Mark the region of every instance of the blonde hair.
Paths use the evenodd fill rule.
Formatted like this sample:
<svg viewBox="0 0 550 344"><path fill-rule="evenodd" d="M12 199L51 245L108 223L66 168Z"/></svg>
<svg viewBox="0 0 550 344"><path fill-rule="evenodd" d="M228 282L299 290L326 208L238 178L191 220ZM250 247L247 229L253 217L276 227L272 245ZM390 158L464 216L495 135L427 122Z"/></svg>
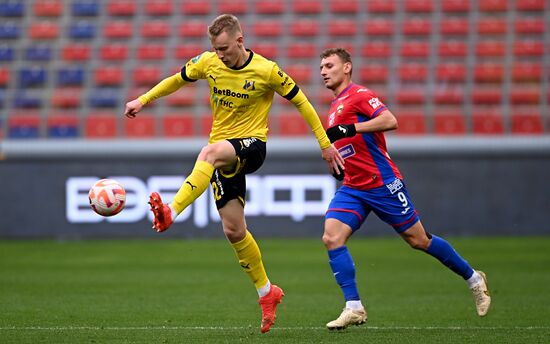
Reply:
<svg viewBox="0 0 550 344"><path fill-rule="evenodd" d="M223 14L215 18L212 22L208 27L208 35L210 39L219 36L222 32L226 32L231 35L237 33L237 32L242 33L242 31L239 20L236 16L229 14Z"/></svg>

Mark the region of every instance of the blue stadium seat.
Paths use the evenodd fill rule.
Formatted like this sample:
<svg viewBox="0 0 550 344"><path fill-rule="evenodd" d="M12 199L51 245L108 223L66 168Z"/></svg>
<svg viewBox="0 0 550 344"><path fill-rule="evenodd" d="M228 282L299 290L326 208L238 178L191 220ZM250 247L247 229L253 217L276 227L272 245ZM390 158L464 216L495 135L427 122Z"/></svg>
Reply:
<svg viewBox="0 0 550 344"><path fill-rule="evenodd" d="M47 72L44 67L39 67L35 66L28 68L24 67L19 70L19 85L23 87L43 86L46 82L47 78Z"/></svg>
<svg viewBox="0 0 550 344"><path fill-rule="evenodd" d="M92 0L76 0L72 2L71 11L74 16L98 16L100 7L98 1Z"/></svg>
<svg viewBox="0 0 550 344"><path fill-rule="evenodd" d="M65 67L67 68L62 68L58 70L57 75L57 85L62 86L76 86L84 84L84 69L81 67Z"/></svg>
<svg viewBox="0 0 550 344"><path fill-rule="evenodd" d="M32 92L25 90L19 90L14 97L14 101L13 106L16 108L22 108L26 109L33 108L40 108L42 105L42 101L41 94L43 93L38 93Z"/></svg>
<svg viewBox="0 0 550 344"><path fill-rule="evenodd" d="M68 31L70 37L74 39L89 39L94 38L96 31L96 26L92 22L86 21L80 21L70 25Z"/></svg>
<svg viewBox="0 0 550 344"><path fill-rule="evenodd" d="M20 139L39 138L39 133L40 119L38 115L34 114L30 114L28 115L13 115L8 118L8 137L16 139Z"/></svg>
<svg viewBox="0 0 550 344"><path fill-rule="evenodd" d="M77 115L51 115L47 120L47 131L48 137L57 138L74 138L80 136L79 125L79 121Z"/></svg>
<svg viewBox="0 0 550 344"><path fill-rule="evenodd" d="M5 91L2 89L0 89L0 108L1 110L4 106L5 102ZM0 124L0 133L2 132L1 127L1 121Z"/></svg>
<svg viewBox="0 0 550 344"><path fill-rule="evenodd" d="M22 0L15 1L11 0L13 1L4 1L0 3L0 17L22 17L24 14L25 10L24 5Z"/></svg>
<svg viewBox="0 0 550 344"><path fill-rule="evenodd" d="M0 23L0 39L18 39L21 33L20 27L15 23L13 22L3 22L5 23Z"/></svg>
<svg viewBox="0 0 550 344"><path fill-rule="evenodd" d="M44 44L41 44L37 45L28 47L25 51L25 58L26 60L35 61L47 61L51 60L52 54L51 48L50 45Z"/></svg>
<svg viewBox="0 0 550 344"><path fill-rule="evenodd" d="M98 89L92 89L89 99L89 106L96 108L106 108L117 107L121 105L120 96L118 90L113 88L100 88Z"/></svg>
<svg viewBox="0 0 550 344"><path fill-rule="evenodd" d="M1 44L0 47L0 61L10 61L14 60L14 56L15 56L13 47L3 44Z"/></svg>

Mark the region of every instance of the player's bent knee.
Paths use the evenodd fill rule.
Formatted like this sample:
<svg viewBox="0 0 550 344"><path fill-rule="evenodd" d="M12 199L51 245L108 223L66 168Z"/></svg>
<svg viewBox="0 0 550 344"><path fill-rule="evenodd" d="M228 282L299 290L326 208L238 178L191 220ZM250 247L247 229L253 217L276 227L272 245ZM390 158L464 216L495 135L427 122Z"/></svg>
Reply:
<svg viewBox="0 0 550 344"><path fill-rule="evenodd" d="M345 243L345 239L342 238L337 235L330 234L326 232L322 235L322 240L328 250L330 250L343 246Z"/></svg>

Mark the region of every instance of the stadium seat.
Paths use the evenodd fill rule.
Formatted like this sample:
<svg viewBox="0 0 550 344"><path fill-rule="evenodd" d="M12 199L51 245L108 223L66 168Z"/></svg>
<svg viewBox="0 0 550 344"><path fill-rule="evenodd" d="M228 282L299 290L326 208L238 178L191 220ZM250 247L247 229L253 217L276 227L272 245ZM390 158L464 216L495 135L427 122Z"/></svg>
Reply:
<svg viewBox="0 0 550 344"><path fill-rule="evenodd" d="M517 18L515 21L514 26L516 34L544 34L544 28L545 24L543 18L534 17L530 16L531 17Z"/></svg>
<svg viewBox="0 0 550 344"><path fill-rule="evenodd" d="M499 114L489 113L485 113L483 110L478 113L474 113L472 117L472 130L474 134L485 135L501 135L504 133L504 129L503 116Z"/></svg>
<svg viewBox="0 0 550 344"><path fill-rule="evenodd" d="M254 2L255 4L255 9L256 13L263 14L279 14L283 13L285 9L285 5L283 1L284 0L258 0Z"/></svg>
<svg viewBox="0 0 550 344"><path fill-rule="evenodd" d="M96 31L96 26L91 22L82 20L77 22L70 25L68 29L68 36L73 39L89 39L94 38Z"/></svg>
<svg viewBox="0 0 550 344"><path fill-rule="evenodd" d="M414 63L402 63L398 68L398 74L401 81L410 81L423 82L427 80L428 74L428 67L426 64Z"/></svg>
<svg viewBox="0 0 550 344"><path fill-rule="evenodd" d="M440 22L439 30L442 35L451 35L464 36L469 33L469 19L466 17L443 17Z"/></svg>
<svg viewBox="0 0 550 344"><path fill-rule="evenodd" d="M264 42L258 42L260 43L253 44L251 47L252 51L253 51L269 59L276 59L279 55L278 46L279 48L278 44L274 43Z"/></svg>
<svg viewBox="0 0 550 344"><path fill-rule="evenodd" d="M131 38L133 33L133 25L132 21L122 21L114 21L106 23L103 28L103 35L108 38L112 39L125 38Z"/></svg>
<svg viewBox="0 0 550 344"><path fill-rule="evenodd" d="M61 0L39 0L34 2L33 7L33 11L35 16L44 17L58 17L62 15L63 11L63 4Z"/></svg>
<svg viewBox="0 0 550 344"><path fill-rule="evenodd" d="M515 56L543 56L544 50L544 45L542 41L536 40L523 40L519 41L515 41L513 47L513 52Z"/></svg>
<svg viewBox="0 0 550 344"><path fill-rule="evenodd" d="M147 86L151 87L158 83L161 79L161 68L154 66L138 66L133 69L132 76L134 85L139 86Z"/></svg>
<svg viewBox="0 0 550 344"><path fill-rule="evenodd" d="M8 117L7 123L8 133L8 137L14 139L27 139L38 138L40 135L40 124L41 120L38 114L21 114L13 115Z"/></svg>
<svg viewBox="0 0 550 344"><path fill-rule="evenodd" d="M247 13L248 9L247 2L244 0L218 0L218 7L219 13L231 13L237 15L241 15Z"/></svg>
<svg viewBox="0 0 550 344"><path fill-rule="evenodd" d="M196 89L193 85L189 85L171 94L165 98L168 105L174 107L180 107L193 106L196 101Z"/></svg>
<svg viewBox="0 0 550 344"><path fill-rule="evenodd" d="M182 45L178 45L174 50L175 54L174 56L178 59L182 60L182 65L189 59L197 55L206 50L206 49L203 48L202 44L186 44Z"/></svg>
<svg viewBox="0 0 550 344"><path fill-rule="evenodd" d="M516 1L516 9L520 11L533 11L531 12L541 11L541 12L545 10L545 0L522 0L520 1Z"/></svg>
<svg viewBox="0 0 550 344"><path fill-rule="evenodd" d="M302 118L298 112L294 112L289 114L279 114L278 116L274 116L273 119L276 121L278 129L278 135L285 137L290 136L304 136L311 132L311 131L305 120Z"/></svg>
<svg viewBox="0 0 550 344"><path fill-rule="evenodd" d="M438 51L439 56L444 57L465 57L467 53L467 46L466 42L462 41L454 40L446 40L440 42L439 46Z"/></svg>
<svg viewBox="0 0 550 344"><path fill-rule="evenodd" d="M9 84L10 78L10 69L6 67L0 67L0 87L5 87Z"/></svg>
<svg viewBox="0 0 550 344"><path fill-rule="evenodd" d="M72 67L64 67L60 68L57 72L57 85L62 86L80 86L84 84L84 68L80 66L76 66Z"/></svg>
<svg viewBox="0 0 550 344"><path fill-rule="evenodd" d="M358 12L359 10L359 4L358 0L348 0L344 1L338 0L330 0L329 5L330 13L345 13L354 14Z"/></svg>
<svg viewBox="0 0 550 344"><path fill-rule="evenodd" d="M295 21L290 24L290 33L294 36L317 36L320 31L320 26L318 21L310 19L303 19Z"/></svg>
<svg viewBox="0 0 550 344"><path fill-rule="evenodd" d="M459 111L455 112L448 112L436 113L433 117L433 130L436 135L461 135L465 134L466 130L465 116Z"/></svg>
<svg viewBox="0 0 550 344"><path fill-rule="evenodd" d="M252 31L256 37L279 37L282 33L283 26L282 28L279 21L267 20L263 20L252 24Z"/></svg>
<svg viewBox="0 0 550 344"><path fill-rule="evenodd" d="M510 103L514 105L519 104L538 104L542 101L541 97L541 93L542 85L536 84L534 85L512 85L510 91Z"/></svg>
<svg viewBox="0 0 550 344"><path fill-rule="evenodd" d="M170 24L165 21L156 20L152 21L147 21L142 23L141 30L141 37L148 38L164 38L169 37L171 32L171 28Z"/></svg>
<svg viewBox="0 0 550 344"><path fill-rule="evenodd" d="M474 78L476 82L502 82L504 75L504 66L500 63L485 62L483 63L479 63L475 66L474 71Z"/></svg>
<svg viewBox="0 0 550 344"><path fill-rule="evenodd" d="M72 1L71 12L73 16L95 16L99 15L100 11L100 5L98 0L76 0Z"/></svg>
<svg viewBox="0 0 550 344"><path fill-rule="evenodd" d="M165 45L161 44L143 44L138 46L137 51L137 55L138 59L143 60L153 60L158 61L164 59L165 53Z"/></svg>
<svg viewBox="0 0 550 344"><path fill-rule="evenodd" d="M19 25L13 22L3 22L5 23L0 23L0 39L15 39L19 38L21 34L21 30Z"/></svg>
<svg viewBox="0 0 550 344"><path fill-rule="evenodd" d="M507 21L505 17L484 17L478 20L477 26L477 30L478 34L484 35L486 34L490 35L507 34Z"/></svg>
<svg viewBox="0 0 550 344"><path fill-rule="evenodd" d="M0 44L0 61L13 61L15 57L15 53L14 48L8 45L4 44Z"/></svg>
<svg viewBox="0 0 550 344"><path fill-rule="evenodd" d="M208 137L210 133L212 125L212 114L210 113L205 113L197 119L195 119L199 126L199 135L204 137Z"/></svg>
<svg viewBox="0 0 550 344"><path fill-rule="evenodd" d="M146 14L152 16L168 16L172 14L173 10L173 0L146 0L144 5Z"/></svg>
<svg viewBox="0 0 550 344"><path fill-rule="evenodd" d="M402 87L396 91L395 96L397 103L402 105L417 104L424 104L426 96L426 92L424 89L416 87Z"/></svg>
<svg viewBox="0 0 550 344"><path fill-rule="evenodd" d="M34 66L30 67L22 67L19 71L19 86L24 88L29 87L36 87L45 86L47 79L47 72L45 68L40 66Z"/></svg>
<svg viewBox="0 0 550 344"><path fill-rule="evenodd" d="M420 112L412 111L402 110L396 115L398 124L398 128L396 132L397 135L422 135L426 134L426 119L424 114Z"/></svg>
<svg viewBox="0 0 550 344"><path fill-rule="evenodd" d="M311 83L312 73L311 65L305 64L297 64L295 65L289 65L285 66L284 70L296 83L300 84Z"/></svg>
<svg viewBox="0 0 550 344"><path fill-rule="evenodd" d="M81 100L82 88L56 88L51 96L51 103L52 107L59 108L78 108L81 104Z"/></svg>
<svg viewBox="0 0 550 344"><path fill-rule="evenodd" d="M184 37L196 37L201 38L206 36L207 30L207 26L204 22L196 21L188 21L180 24L178 28L178 32L179 36Z"/></svg>
<svg viewBox="0 0 550 344"><path fill-rule="evenodd" d="M6 1L0 2L0 17L23 17L25 13L25 7L23 1L19 0L12 0L10 1Z"/></svg>
<svg viewBox="0 0 550 344"><path fill-rule="evenodd" d="M368 84L371 83L386 83L388 79L389 73L387 64L376 63L378 64L366 64L360 68L359 73L361 81Z"/></svg>
<svg viewBox="0 0 550 344"><path fill-rule="evenodd" d="M400 53L402 57L428 57L430 49L430 45L428 41L404 41L401 45Z"/></svg>
<svg viewBox="0 0 550 344"><path fill-rule="evenodd" d="M466 65L462 63L445 63L441 62L443 63L438 64L436 68L436 80L443 82L461 82L465 81L466 77Z"/></svg>
<svg viewBox="0 0 550 344"><path fill-rule="evenodd" d="M514 62L512 69L512 80L516 82L540 82L543 76L543 71L541 63L523 62Z"/></svg>
<svg viewBox="0 0 550 344"><path fill-rule="evenodd" d="M363 45L362 50L362 56L366 57L377 58L383 58L385 59L391 56L391 46L389 42L383 41L369 41Z"/></svg>
<svg viewBox="0 0 550 344"><path fill-rule="evenodd" d="M503 57L506 52L506 43L501 40L484 40L476 42L475 50L477 57Z"/></svg>
<svg viewBox="0 0 550 344"><path fill-rule="evenodd" d="M469 1L459 0L443 0L442 3L441 7L443 12L464 12L466 13L470 11L470 3Z"/></svg>
<svg viewBox="0 0 550 344"><path fill-rule="evenodd" d="M121 103L118 90L113 88L96 88L90 90L89 101L89 106L96 108L112 108L120 106L120 102Z"/></svg>
<svg viewBox="0 0 550 344"><path fill-rule="evenodd" d="M182 1L181 4L181 11L183 14L190 15L205 15L210 13L211 9L211 4L210 2L206 2L202 0L192 0L190 1Z"/></svg>
<svg viewBox="0 0 550 344"><path fill-rule="evenodd" d="M186 137L190 137L194 135L194 119L192 114L168 114L163 117L162 121L163 133L163 137L169 138Z"/></svg>
<svg viewBox="0 0 550 344"><path fill-rule="evenodd" d="M48 137L55 138L75 138L80 136L79 119L75 114L70 115L66 114L63 115L59 114L55 114L48 117L46 121L47 133Z"/></svg>
<svg viewBox="0 0 550 344"><path fill-rule="evenodd" d="M392 13L396 11L396 1L394 0L369 0L367 3L367 11L373 13Z"/></svg>
<svg viewBox="0 0 550 344"><path fill-rule="evenodd" d="M415 17L409 19L405 19L402 23L402 31L404 35L411 36L423 36L430 35L432 27L432 23L430 19Z"/></svg>
<svg viewBox="0 0 550 344"><path fill-rule="evenodd" d="M321 12L322 10L322 2L315 0L296 0L292 1L292 6L293 12L300 14L317 14Z"/></svg>
<svg viewBox="0 0 550 344"><path fill-rule="evenodd" d="M36 44L38 45L29 46L29 47L25 49L25 59L31 61L47 61L51 60L52 55L52 51L50 45L46 44Z"/></svg>
<svg viewBox="0 0 550 344"><path fill-rule="evenodd" d="M84 133L86 138L112 138L116 137L117 131L117 117L112 114L92 114L86 117L84 125Z"/></svg>
<svg viewBox="0 0 550 344"><path fill-rule="evenodd" d="M404 3L405 10L408 12L421 13L427 13L431 12L434 8L433 0L405 0Z"/></svg>
<svg viewBox="0 0 550 344"><path fill-rule="evenodd" d="M136 11L136 2L133 0L109 0L107 7L107 13L112 16L123 16L130 17L134 15Z"/></svg>
<svg viewBox="0 0 550 344"><path fill-rule="evenodd" d="M435 104L442 105L461 105L464 101L464 90L462 85L456 85L454 86L442 86L436 88L433 94L433 99Z"/></svg>
<svg viewBox="0 0 550 344"><path fill-rule="evenodd" d="M85 61L90 59L91 53L91 49L89 45L83 44L79 44L69 43L64 46L61 51L62 59L69 61Z"/></svg>
<svg viewBox="0 0 550 344"><path fill-rule="evenodd" d="M121 43L112 43L110 44L106 44L100 47L99 55L102 60L111 61L119 61L126 60L128 56L128 45Z"/></svg>
<svg viewBox="0 0 550 344"><path fill-rule="evenodd" d="M478 7L480 11L485 12L505 12L507 9L507 1L505 0L479 0L478 3Z"/></svg>
<svg viewBox="0 0 550 344"><path fill-rule="evenodd" d="M131 138L146 138L155 136L155 118L150 115L143 115L143 114L132 119L124 119L123 123L125 136Z"/></svg>
<svg viewBox="0 0 550 344"><path fill-rule="evenodd" d="M511 133L518 135L539 135L543 134L544 128L542 118L538 111L531 111L524 113L520 111L516 111L512 110L511 119Z"/></svg>
<svg viewBox="0 0 550 344"><path fill-rule="evenodd" d="M338 20L332 20L328 25L328 32L330 36L335 36L339 37L343 36L352 38L357 32L357 26L354 20L348 20L340 19Z"/></svg>
<svg viewBox="0 0 550 344"><path fill-rule="evenodd" d="M94 72L94 77L95 85L100 86L121 86L126 76L122 68L118 66L99 66Z"/></svg>
<svg viewBox="0 0 550 344"><path fill-rule="evenodd" d="M501 103L503 98L502 89L502 85L496 84L498 85L476 85L472 88L471 95L471 99L473 104L491 105L489 104L497 105Z"/></svg>
<svg viewBox="0 0 550 344"><path fill-rule="evenodd" d="M395 31L395 25L393 21L388 19L375 18L363 24L364 31L367 35L372 36L392 36Z"/></svg>
<svg viewBox="0 0 550 344"><path fill-rule="evenodd" d="M29 90L21 89L16 91L15 95L13 99L13 107L20 109L31 109L38 108L42 107L43 103L43 93L40 89L38 93L37 90Z"/></svg>
<svg viewBox="0 0 550 344"><path fill-rule="evenodd" d="M45 22L30 23L28 30L28 36L33 39L56 39L59 35L59 28L58 24L54 22L47 21Z"/></svg>
<svg viewBox="0 0 550 344"><path fill-rule="evenodd" d="M290 43L287 49L287 56L291 58L313 58L317 56L317 50L314 43L309 43L303 42L301 43L295 42Z"/></svg>

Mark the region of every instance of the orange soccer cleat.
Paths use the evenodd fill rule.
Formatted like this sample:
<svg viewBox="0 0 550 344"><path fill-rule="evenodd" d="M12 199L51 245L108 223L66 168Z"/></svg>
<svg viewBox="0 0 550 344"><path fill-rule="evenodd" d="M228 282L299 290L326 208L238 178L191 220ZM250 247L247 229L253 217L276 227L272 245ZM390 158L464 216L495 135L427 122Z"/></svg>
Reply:
<svg viewBox="0 0 550 344"><path fill-rule="evenodd" d="M162 232L166 230L170 227L173 222L171 209L168 205L163 203L159 193L153 191L150 196L149 204L154 215L153 228L158 232Z"/></svg>
<svg viewBox="0 0 550 344"><path fill-rule="evenodd" d="M271 288L268 294L260 298L259 301L262 311L261 332L265 333L269 331L271 326L275 323L276 315L276 309L277 305L281 302L284 293L282 289L275 285L271 285Z"/></svg>

